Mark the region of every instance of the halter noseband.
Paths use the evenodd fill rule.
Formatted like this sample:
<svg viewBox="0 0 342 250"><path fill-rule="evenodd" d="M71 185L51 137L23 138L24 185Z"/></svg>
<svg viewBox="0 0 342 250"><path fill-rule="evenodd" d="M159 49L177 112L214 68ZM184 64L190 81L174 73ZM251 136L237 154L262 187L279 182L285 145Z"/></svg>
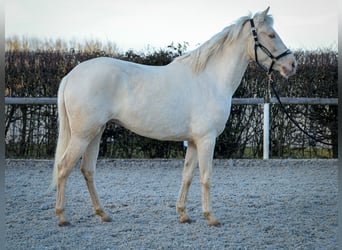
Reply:
<svg viewBox="0 0 342 250"><path fill-rule="evenodd" d="M279 55L275 57L268 49L259 42L256 29L254 24L254 20L250 18L250 22L252 30L253 36L255 43L254 48L255 56L255 60L258 65L268 74L269 74L273 71L273 67L276 61L283 57L288 55L292 53L288 48L286 51ZM257 50L259 47L272 61L271 65L270 65L269 69L268 69L258 61Z"/></svg>

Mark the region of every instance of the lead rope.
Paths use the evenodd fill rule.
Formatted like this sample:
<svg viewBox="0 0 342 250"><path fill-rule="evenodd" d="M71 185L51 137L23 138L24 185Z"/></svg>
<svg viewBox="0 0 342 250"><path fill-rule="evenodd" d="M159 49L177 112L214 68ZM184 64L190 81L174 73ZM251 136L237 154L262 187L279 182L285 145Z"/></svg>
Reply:
<svg viewBox="0 0 342 250"><path fill-rule="evenodd" d="M274 83L275 83L272 78L272 73L268 73L268 85L266 88L269 90L266 91L270 93L269 88L268 86L271 86L271 88L279 104L281 109L286 115L293 124L301 131L307 136L315 141L326 145L332 146L336 146L338 145L326 142L325 142L317 138L310 134L302 128L298 122L290 115L281 101L279 96L275 88ZM270 94L265 95L268 96L268 102L270 98Z"/></svg>

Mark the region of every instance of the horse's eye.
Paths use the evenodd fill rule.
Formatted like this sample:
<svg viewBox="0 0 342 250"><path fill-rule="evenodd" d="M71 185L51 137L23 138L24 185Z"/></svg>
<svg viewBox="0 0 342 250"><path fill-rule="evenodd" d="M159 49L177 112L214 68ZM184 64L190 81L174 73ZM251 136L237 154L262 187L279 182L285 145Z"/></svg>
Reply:
<svg viewBox="0 0 342 250"><path fill-rule="evenodd" d="M268 35L270 37L268 38L274 39L276 37L274 33L272 33Z"/></svg>

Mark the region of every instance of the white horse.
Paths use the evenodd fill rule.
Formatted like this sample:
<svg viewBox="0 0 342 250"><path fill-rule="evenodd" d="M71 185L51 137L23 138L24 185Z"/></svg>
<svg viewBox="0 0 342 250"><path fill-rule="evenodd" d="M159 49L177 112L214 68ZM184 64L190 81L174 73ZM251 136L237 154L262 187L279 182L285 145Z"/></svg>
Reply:
<svg viewBox="0 0 342 250"><path fill-rule="evenodd" d="M101 217L102 221L112 221L101 205L94 183L94 176L101 135L108 121L113 121L140 135L160 140L189 141L185 159L182 183L176 205L176 209L180 216L180 222L190 222L185 203L196 165L199 164L202 193L202 207L204 215L210 225L218 225L219 223L212 213L210 202L210 184L215 141L224 129L230 113L232 97L240 82L249 62L255 60L266 67L271 66L286 78L292 75L296 72L296 62L272 26L274 20L267 14L269 9L251 16L242 17L233 24L225 28L197 49L176 59L166 66L147 66L110 58L97 58L81 63L65 76L61 82L58 93L59 133L55 159L52 187L57 186L57 197L55 211L59 218L59 226L69 225L64 212L65 205L64 196L67 178L76 162L82 157L81 169L90 193L95 213ZM283 55L274 57L271 55Z"/></svg>

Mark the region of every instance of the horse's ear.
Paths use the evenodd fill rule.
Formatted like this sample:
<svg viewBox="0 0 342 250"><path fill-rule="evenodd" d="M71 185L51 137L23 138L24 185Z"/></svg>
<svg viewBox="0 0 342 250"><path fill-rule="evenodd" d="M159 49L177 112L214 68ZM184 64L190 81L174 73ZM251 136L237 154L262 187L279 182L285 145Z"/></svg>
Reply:
<svg viewBox="0 0 342 250"><path fill-rule="evenodd" d="M268 13L270 9L270 6L268 6L266 10L262 12L262 15L265 17Z"/></svg>
<svg viewBox="0 0 342 250"><path fill-rule="evenodd" d="M260 23L264 22L265 18L269 11L270 7L268 7L268 8L259 14L258 13L255 17L256 22Z"/></svg>

